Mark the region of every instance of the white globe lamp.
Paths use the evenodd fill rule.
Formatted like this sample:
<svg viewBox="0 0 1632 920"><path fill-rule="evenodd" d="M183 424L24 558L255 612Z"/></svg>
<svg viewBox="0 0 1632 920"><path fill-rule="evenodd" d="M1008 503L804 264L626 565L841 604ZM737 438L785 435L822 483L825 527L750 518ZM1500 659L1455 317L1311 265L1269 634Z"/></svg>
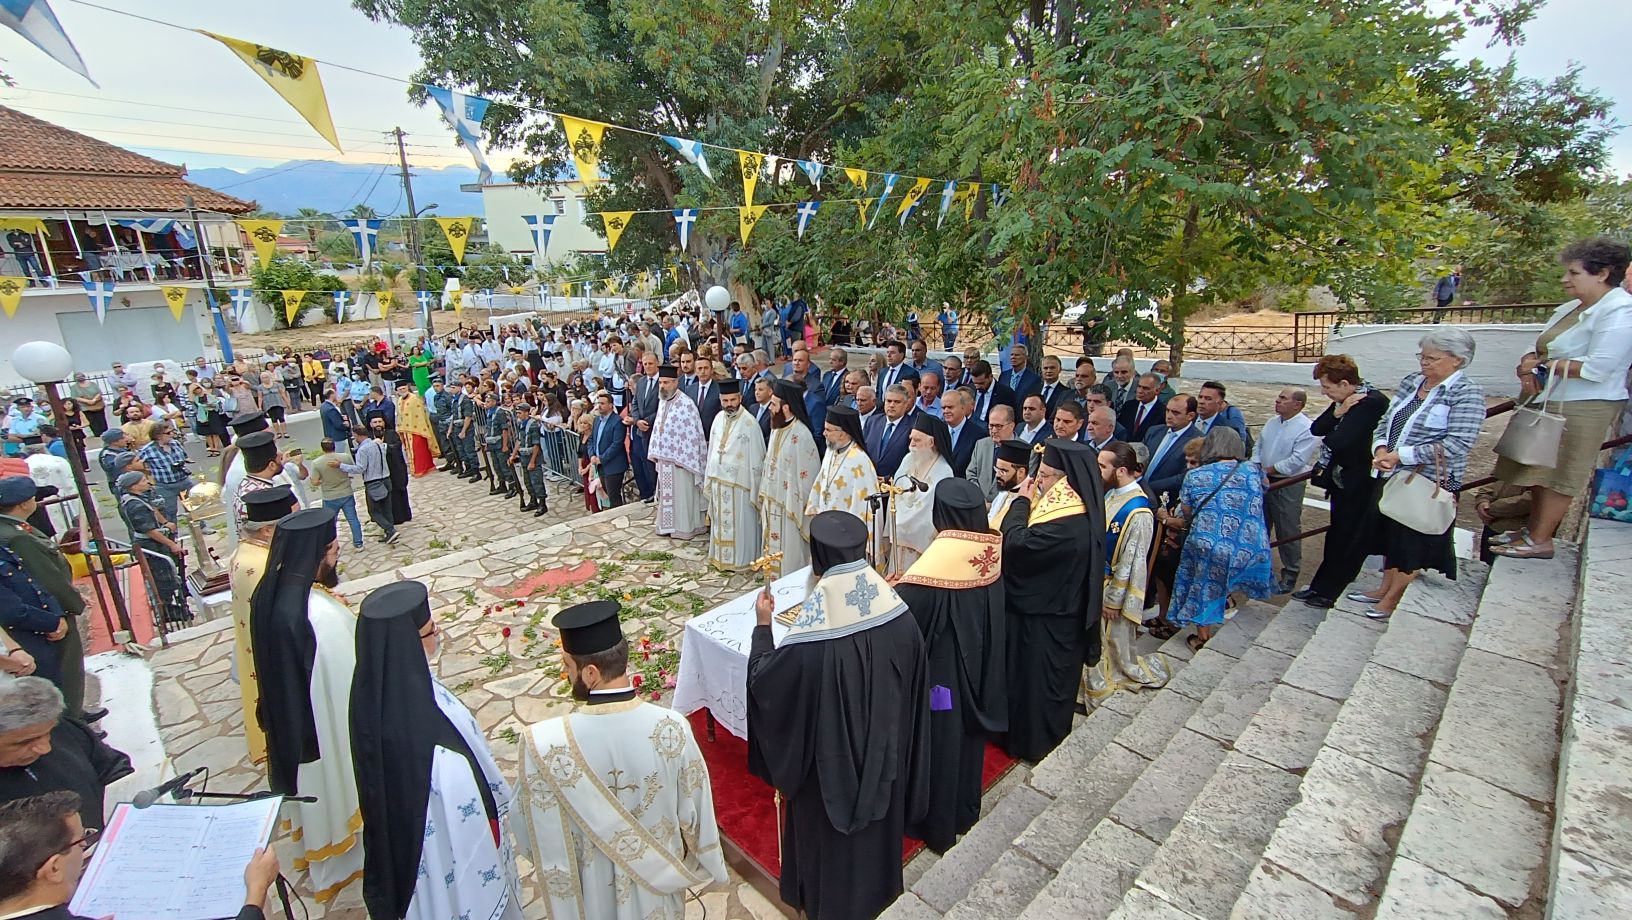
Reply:
<svg viewBox="0 0 1632 920"><path fill-rule="evenodd" d="M731 299L729 291L723 286L716 285L709 288L704 295L705 302L711 311L718 312L723 311L729 306Z"/></svg>
<svg viewBox="0 0 1632 920"><path fill-rule="evenodd" d="M32 341L20 345L12 355L11 363L16 372L34 383L57 382L68 379L73 374L73 363L70 353L60 345L46 341Z"/></svg>

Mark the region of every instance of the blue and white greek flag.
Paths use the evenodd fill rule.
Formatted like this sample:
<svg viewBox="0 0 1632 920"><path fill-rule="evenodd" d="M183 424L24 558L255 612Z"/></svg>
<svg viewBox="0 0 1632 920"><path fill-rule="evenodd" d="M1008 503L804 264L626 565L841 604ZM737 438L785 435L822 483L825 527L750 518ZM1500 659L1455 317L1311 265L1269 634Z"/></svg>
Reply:
<svg viewBox="0 0 1632 920"><path fill-rule="evenodd" d="M336 291L332 293L336 308L336 323L344 323L346 320L347 309L350 298L350 291Z"/></svg>
<svg viewBox="0 0 1632 920"><path fill-rule="evenodd" d="M159 234L169 231L176 222L171 219L119 219L114 221L118 225L150 234ZM0 6L4 5L5 0L0 0Z"/></svg>
<svg viewBox="0 0 1632 920"><path fill-rule="evenodd" d="M684 209L673 209L673 215L677 226L682 252L688 248L689 232L696 219L699 212L696 208Z"/></svg>
<svg viewBox="0 0 1632 920"><path fill-rule="evenodd" d="M663 141L670 145L689 163L698 167L701 172L709 179L714 179L707 163L703 145L695 140L669 136L661 136Z"/></svg>
<svg viewBox="0 0 1632 920"><path fill-rule="evenodd" d="M535 258L535 266L543 261L546 257L554 221L558 215L550 214L544 215L524 215L523 218L527 225L534 244Z"/></svg>
<svg viewBox="0 0 1632 920"><path fill-rule="evenodd" d="M940 199L939 212L936 227L940 228L948 212L956 193L957 185L956 180L948 180L944 184Z"/></svg>
<svg viewBox="0 0 1632 920"><path fill-rule="evenodd" d="M990 183L991 210L995 211L1006 202L1006 197L1000 185L996 183Z"/></svg>
<svg viewBox="0 0 1632 920"><path fill-rule="evenodd" d="M797 217L797 237L801 239L810 221L816 214L821 203L818 199L799 203L796 209Z"/></svg>
<svg viewBox="0 0 1632 920"><path fill-rule="evenodd" d="M433 302L437 299L436 292L428 291L417 291L416 296L422 317L428 320Z"/></svg>
<svg viewBox="0 0 1632 920"><path fill-rule="evenodd" d="M344 219L340 221L353 236L359 249L361 267L366 271L371 262L379 230L383 223L382 219Z"/></svg>
<svg viewBox="0 0 1632 920"><path fill-rule="evenodd" d="M233 315L235 319L241 326L253 307L254 298L252 289L244 288L229 289Z"/></svg>
<svg viewBox="0 0 1632 920"><path fill-rule="evenodd" d="M479 170L479 184L487 184L492 181L493 173L481 149L481 122L491 101L484 98L437 86L427 86L427 93L440 107L444 116L472 156Z"/></svg>
<svg viewBox="0 0 1632 920"><path fill-rule="evenodd" d="M883 191L875 205L872 216L868 223L869 230L876 222L877 217L884 207L884 203L889 196L899 178L898 174L889 173L885 175L885 183Z"/></svg>
<svg viewBox="0 0 1632 920"><path fill-rule="evenodd" d="M809 181L818 189L826 168L825 164L813 161L802 160L796 161L799 167L804 173Z"/></svg>
<svg viewBox="0 0 1632 920"><path fill-rule="evenodd" d="M65 67L81 75L95 86L99 86L90 77L86 66L46 0L0 0L0 24L10 28Z"/></svg>
<svg viewBox="0 0 1632 920"><path fill-rule="evenodd" d="M100 323L105 323L105 317L115 289L115 281L92 281L86 280L83 284L92 307Z"/></svg>

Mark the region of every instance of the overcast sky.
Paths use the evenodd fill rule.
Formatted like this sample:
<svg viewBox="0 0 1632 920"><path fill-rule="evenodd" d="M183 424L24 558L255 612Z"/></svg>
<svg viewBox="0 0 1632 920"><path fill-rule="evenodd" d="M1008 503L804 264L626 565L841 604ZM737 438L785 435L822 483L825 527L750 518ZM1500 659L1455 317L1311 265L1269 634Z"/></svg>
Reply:
<svg viewBox="0 0 1632 920"><path fill-rule="evenodd" d="M205 36L151 24L65 0L52 0L53 7L101 87L100 91L49 59L11 31L0 29L0 65L19 83L17 89L0 89L0 101L53 122L165 160L193 166L257 167L292 159L327 158L361 162L394 162L395 148L384 133L399 125L409 134L411 162L429 167L471 163L433 108L410 105L404 84L329 67L321 70L334 121L348 152L339 155L309 128L278 96L224 47ZM189 27L200 28L371 71L405 77L417 68L417 52L406 29L374 24L342 0L96 0L103 4ZM1527 42L1516 51L1521 71L1529 77L1557 75L1572 60L1582 64L1585 82L1619 102L1616 121L1632 124L1632 70L1625 62L1632 33L1632 0L1552 0L1527 30ZM1632 173L1632 131L1624 131L1613 140L1613 167L1621 174ZM1485 49L1483 37L1473 36L1460 49L1464 56L1500 60L1508 49ZM496 170L509 158L500 150L489 155Z"/></svg>

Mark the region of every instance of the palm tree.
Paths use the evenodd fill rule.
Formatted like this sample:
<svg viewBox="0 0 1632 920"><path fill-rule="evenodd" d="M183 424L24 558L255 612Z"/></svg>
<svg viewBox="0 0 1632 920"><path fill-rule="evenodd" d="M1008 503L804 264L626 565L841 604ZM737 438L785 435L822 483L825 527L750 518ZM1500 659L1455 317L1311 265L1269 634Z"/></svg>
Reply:
<svg viewBox="0 0 1632 920"><path fill-rule="evenodd" d="M359 204L352 207L346 214L347 217L354 219L368 220L377 219L379 216L376 210L365 204Z"/></svg>
<svg viewBox="0 0 1632 920"><path fill-rule="evenodd" d="M306 233L311 243L316 244L320 232L328 222L328 214L315 208L304 207L299 209L294 216L294 220L305 222Z"/></svg>
<svg viewBox="0 0 1632 920"><path fill-rule="evenodd" d="M402 275L407 267L402 263L391 261L381 261L379 265L379 271L385 280L385 287L392 290L396 289L396 281Z"/></svg>

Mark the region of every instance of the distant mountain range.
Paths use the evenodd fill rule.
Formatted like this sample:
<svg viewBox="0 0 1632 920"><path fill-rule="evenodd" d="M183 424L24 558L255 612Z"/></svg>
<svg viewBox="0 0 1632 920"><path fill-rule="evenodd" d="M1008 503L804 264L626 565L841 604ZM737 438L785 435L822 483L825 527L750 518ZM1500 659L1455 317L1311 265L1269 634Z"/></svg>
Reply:
<svg viewBox="0 0 1632 920"><path fill-rule="evenodd" d="M242 199L255 201L261 209L290 215L304 207L340 215L358 204L367 204L384 217L407 211L397 167L368 164L349 164L315 160L299 160L243 172L225 168L190 169L188 177L191 181ZM439 214L484 216L481 194L461 191L459 185L477 182L477 170L465 167L428 168L412 167L415 204L422 209L434 203Z"/></svg>

